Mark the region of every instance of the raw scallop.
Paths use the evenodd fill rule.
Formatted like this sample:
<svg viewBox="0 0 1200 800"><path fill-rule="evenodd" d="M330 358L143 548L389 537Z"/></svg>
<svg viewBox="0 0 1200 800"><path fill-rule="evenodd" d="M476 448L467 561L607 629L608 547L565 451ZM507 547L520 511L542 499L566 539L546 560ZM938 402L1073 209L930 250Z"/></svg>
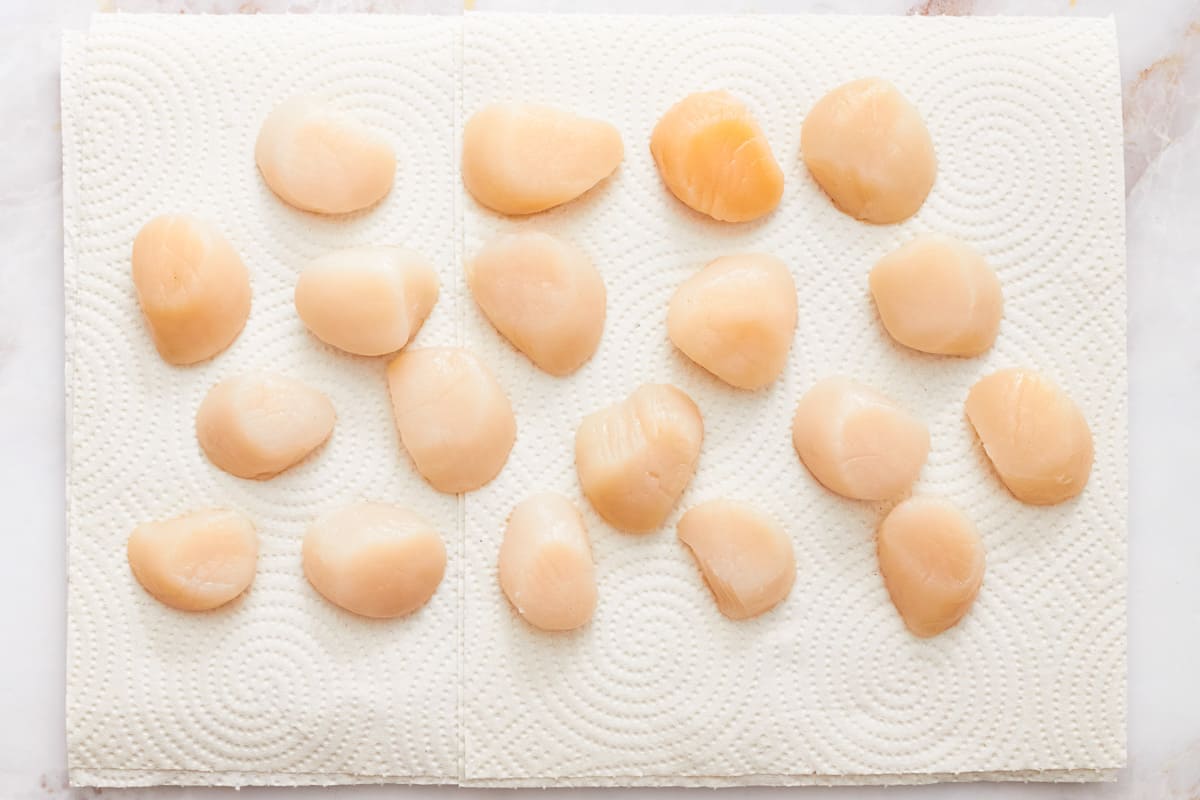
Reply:
<svg viewBox="0 0 1200 800"><path fill-rule="evenodd" d="M227 348L243 329L249 315L251 294L248 272L235 250L214 226L188 215L165 215L152 219L137 233L132 250L132 277L138 300L149 326L155 346L163 359L171 364L186 365L209 359Z"/></svg>
<svg viewBox="0 0 1200 800"><path fill-rule="evenodd" d="M577 431L575 453L577 472L584 493L599 515L615 527L628 532L650 532L661 526L695 473L703 437L703 422L698 408L688 395L673 386L648 384L639 387L627 399L585 417Z"/></svg>
<svg viewBox="0 0 1200 800"><path fill-rule="evenodd" d="M467 267L467 280L476 302L495 328L538 367L552 375L565 376L575 371L593 356L600 340L606 315L606 289L601 276L585 254L572 244L546 233L523 232L503 235L487 244Z"/></svg>
<svg viewBox="0 0 1200 800"><path fill-rule="evenodd" d="M688 357L727 383L743 389L758 389L774 381L784 368L797 321L796 287L790 272L782 261L767 254L742 254L722 257L711 262L681 285L670 302L667 324L670 340Z"/></svg>
<svg viewBox="0 0 1200 800"><path fill-rule="evenodd" d="M738 222L754 220L773 211L782 197L784 178L762 130L746 106L727 91L711 91L689 95L673 106L661 117L652 134L650 149L664 183L677 198L692 209L721 221Z"/></svg>
<svg viewBox="0 0 1200 800"><path fill-rule="evenodd" d="M582 517L570 501L556 493L541 493L518 503L509 517L499 555L499 581L505 595L519 614L535 627L550 631L572 630L589 622L596 604L597 592L590 543Z"/></svg>

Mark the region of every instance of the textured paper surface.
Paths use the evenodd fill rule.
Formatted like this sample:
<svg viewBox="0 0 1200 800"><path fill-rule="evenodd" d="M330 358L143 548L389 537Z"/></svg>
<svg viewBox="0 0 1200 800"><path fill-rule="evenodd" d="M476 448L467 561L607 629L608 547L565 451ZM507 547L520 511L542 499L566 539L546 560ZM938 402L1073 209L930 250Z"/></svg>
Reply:
<svg viewBox="0 0 1200 800"><path fill-rule="evenodd" d="M1119 94L1111 21L798 17L549 17L468 15L465 19L105 19L64 64L71 421L69 737L72 780L90 783L278 783L434 780L507 785L917 782L979 778L1102 779L1124 763L1125 309ZM333 354L305 334L289 302L298 264L335 246L400 241L428 252L443 272L443 296L418 345L463 342L492 363L518 414L518 442L500 479L461 501L436 495L413 474L391 428L381 362ZM877 574L871 536L884 509L829 495L804 472L790 447L789 422L797 396L816 379L837 371L878 386L928 421L934 446L915 491L950 497L974 517L988 548L988 572L977 604L959 627L931 641L905 633ZM939 155L939 180L920 214L900 226L872 227L840 215L814 185L797 157L803 113L830 87L869 73L891 78L925 114ZM542 375L494 333L462 290L460 261L501 230L540 228L571 238L589 253L608 282L608 324L597 357L569 380ZM616 175L580 201L531 219L500 219L464 196L454 170L458 131L465 116L494 100L544 101L612 121L624 134L627 157ZM170 369L155 357L128 286L128 245L146 217L179 208L211 216L241 249L254 276L255 304L247 330L228 353L199 368ZM698 402L707 426L699 473L665 528L649 537L620 534L602 523L580 497L571 459L577 420L647 381L675 382ZM299 572L299 537L314 514L361 496L410 503L445 530L452 564L432 604L410 620L372 624L335 611L308 588ZM670 348L664 311L675 286L714 256L746 250L772 251L793 268L801 313L786 376L756 395L726 388ZM401 162L395 191L379 209L337 223L286 209L259 182L250 153L261 115L284 95L319 86L393 135ZM971 382L992 369L1019 364L1042 368L1078 400L1096 433L1096 469L1081 499L1049 510L1021 506L1003 490L971 436L961 406ZM996 348L980 360L939 359L908 352L886 339L869 300L865 273L882 253L924 230L958 235L988 256L1004 283L1007 311ZM744 98L763 126L787 178L781 209L760 223L721 226L683 208L661 187L646 145L656 117L686 93L720 86ZM317 458L267 484L241 482L206 465L191 434L193 407L216 378L253 365L282 368L330 392L340 416L333 440ZM123 540L134 523L207 503L235 505L261 522L264 555L254 589L230 610L194 618L160 608L135 585L124 562ZM494 564L504 520L517 500L549 488L578 500L591 530L601 596L594 621L573 635L537 634L513 614L497 587ZM672 526L684 508L719 495L745 499L779 519L794 539L799 574L782 607L751 623L721 618Z"/></svg>

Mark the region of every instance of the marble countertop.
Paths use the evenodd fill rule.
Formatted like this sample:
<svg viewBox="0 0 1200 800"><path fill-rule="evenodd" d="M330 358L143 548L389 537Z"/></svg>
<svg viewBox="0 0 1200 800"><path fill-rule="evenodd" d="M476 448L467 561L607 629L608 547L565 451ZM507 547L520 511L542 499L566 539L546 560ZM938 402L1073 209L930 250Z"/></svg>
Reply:
<svg viewBox="0 0 1200 800"><path fill-rule="evenodd" d="M63 692L65 606L61 176L58 100L59 35L63 29L82 28L95 11L334 12L356 11L457 13L463 9L539 11L700 11L972 14L1115 15L1118 24L1123 75L1127 196L1130 434L1129 597L1129 765L1115 785L1030 784L738 791L755 796L993 798L1124 798L1128 800L1196 800L1200 795L1200 539L1189 498L1200 460L1200 253L1200 0L619 0L9 0L0 0L0 241L0 484L7 514L0 567L0 775L0 799L84 798L101 791L66 787ZM357 787L297 790L109 789L102 796L120 798L283 798L482 797L488 790L445 788ZM616 797L681 797L686 790L612 790ZM600 790L551 791L527 794L541 798L600 796Z"/></svg>

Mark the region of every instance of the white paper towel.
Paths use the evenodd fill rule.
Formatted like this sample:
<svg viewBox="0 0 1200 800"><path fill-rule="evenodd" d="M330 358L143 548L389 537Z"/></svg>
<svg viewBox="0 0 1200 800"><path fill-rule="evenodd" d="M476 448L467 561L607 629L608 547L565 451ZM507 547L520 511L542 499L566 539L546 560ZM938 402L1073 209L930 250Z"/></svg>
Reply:
<svg viewBox="0 0 1200 800"><path fill-rule="evenodd" d="M574 785L911 782L984 777L1071 780L1105 778L1124 762L1125 347L1120 114L1115 44L1111 21L799 17L557 17L468 15L465 20L400 18L103 19L64 62L70 462L69 751L72 780L84 783L321 783L377 781ZM292 311L290 292L300 263L337 246L395 241L426 251L442 270L443 296L417 345L463 342L492 363L518 414L518 442L501 478L460 502L428 490L398 448L379 361L336 355L306 334ZM960 626L930 641L904 631L877 574L871 535L883 509L836 498L814 484L792 452L788 425L797 396L816 379L839 371L881 388L928 421L934 444L916 491L947 496L971 513L988 545L988 571L977 603ZM798 157L800 120L833 85L871 73L892 79L926 116L940 160L938 183L918 216L898 226L870 227L839 214L810 180ZM598 355L571 379L544 376L495 334L462 290L460 261L498 231L537 228L572 238L591 255L609 286L609 318ZM499 99L552 103L614 122L625 137L626 159L615 176L577 202L531 219L500 219L464 196L455 173L458 135L465 116ZM581 498L573 470L573 433L580 417L649 381L670 381L689 392L703 411L707 431L699 472L669 524L657 534L630 537L605 526ZM169 209L212 217L246 257L256 293L250 323L232 349L209 364L178 370L159 361L143 329L128 280L129 243L144 220ZM801 314L786 376L755 395L726 388L669 347L664 309L675 286L715 255L748 250L772 251L793 267ZM408 502L444 530L451 557L446 580L431 604L408 621L371 623L334 610L303 583L299 539L313 515L356 498ZM250 152L263 113L284 96L318 87L393 135L401 165L393 193L379 209L334 222L287 209L259 181ZM1018 363L1045 370L1081 404L1096 436L1096 469L1081 499L1049 510L1021 506L997 483L961 412L967 388L986 371ZM997 347L980 360L937 359L898 348L882 332L869 299L865 273L878 256L921 231L947 232L974 244L999 271L1007 308ZM745 99L763 126L788 180L780 210L758 224L719 225L685 209L663 189L647 150L659 114L689 92L724 87ZM280 368L328 391L340 413L333 440L317 457L270 483L245 483L210 468L194 443L194 405L217 378L255 365ZM180 615L149 600L128 574L122 544L133 523L209 504L231 504L259 520L264 543L259 578L245 599L214 615ZM593 623L573 635L536 633L513 614L496 585L495 561L504 519L518 499L547 488L575 497L589 522L601 587ZM689 505L723 494L747 500L781 520L795 542L799 575L789 600L762 619L735 624L720 616L672 525Z"/></svg>

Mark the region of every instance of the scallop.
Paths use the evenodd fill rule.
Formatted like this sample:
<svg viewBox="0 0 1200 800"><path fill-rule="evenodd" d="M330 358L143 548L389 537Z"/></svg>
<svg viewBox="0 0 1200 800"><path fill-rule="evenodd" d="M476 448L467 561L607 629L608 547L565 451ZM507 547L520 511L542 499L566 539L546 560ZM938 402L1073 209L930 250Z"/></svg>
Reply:
<svg viewBox="0 0 1200 800"><path fill-rule="evenodd" d="M421 255L401 247L377 246L353 248L328 254L314 261L301 273L295 289L294 300L298 315L309 330L324 342L349 353L366 356L384 355L400 350L412 340L431 311L439 296L439 282L435 269Z"/></svg>
<svg viewBox="0 0 1200 800"><path fill-rule="evenodd" d="M818 382L801 398L793 420L793 444L803 464L822 485L834 492L851 499L876 501L892 498L906 491L916 479L927 457L930 440L926 425L874 388L840 377L831 377Z"/></svg>
<svg viewBox="0 0 1200 800"><path fill-rule="evenodd" d="M476 356L461 348L438 347L402 351L387 367L387 379L395 418L401 441L421 475L437 490L448 493L463 493L479 488L493 479L503 467L515 440L516 424L509 399L492 373Z"/></svg>
<svg viewBox="0 0 1200 800"><path fill-rule="evenodd" d="M213 464L230 474L243 478L263 480L271 478L300 462L328 439L332 432L336 417L333 405L324 394L295 379L268 372L256 372L227 378L212 387L200 405L196 417L196 434L201 448Z"/></svg>
<svg viewBox="0 0 1200 800"><path fill-rule="evenodd" d="M477 304L494 327L539 368L552 375L565 376L575 371L591 358L598 346L604 326L606 309L606 288L599 273L585 254L572 244L549 234L531 231L503 235L489 242L468 266L467 280Z"/></svg>
<svg viewBox="0 0 1200 800"><path fill-rule="evenodd" d="M251 521L237 512L221 509L205 509L167 520L144 523L134 529L127 542L127 557L134 576L147 592L165 605L184 611L202 611L214 609L235 599L248 588L254 579L258 552L258 542L255 527Z"/></svg>
<svg viewBox="0 0 1200 800"><path fill-rule="evenodd" d="M226 349L237 337L246 323L250 311L251 291L248 272L237 252L214 226L191 215L173 214L156 217L144 225L135 238L132 253L132 277L138 301L147 322L155 346L164 361L177 365L186 365L209 359Z"/></svg>
<svg viewBox="0 0 1200 800"><path fill-rule="evenodd" d="M966 403L966 414L1002 482L1019 501L1035 505L1052 505L1071 499L1083 491L1090 475L1094 454L1092 434L1080 409L1061 388L1042 375L1030 369L1003 369L984 377L970 389Z"/></svg>
<svg viewBox="0 0 1200 800"><path fill-rule="evenodd" d="M645 384L639 387L627 399L585 417L576 433L575 452L576 467L583 492L600 516L616 528L629 532L651 532L662 525L695 473L703 438L703 422L697 405L681 389L668 385Z"/></svg>
<svg viewBox="0 0 1200 800"><path fill-rule="evenodd" d="M722 614L731 619L740 620L758 616L774 608L788 596L794 583L796 570L792 543L781 527L772 520L745 503L724 499L699 504L687 511L680 519L677 528L678 537L690 550Z"/></svg>
<svg viewBox="0 0 1200 800"><path fill-rule="evenodd" d="M727 91L708 91L689 95L673 106L661 117L652 134L650 149L664 183L674 196L690 208L720 221L741 222L757 219L773 211L782 199L784 178L763 132L746 105Z"/></svg>
<svg viewBox="0 0 1200 800"><path fill-rule="evenodd" d="M562 631L580 628L591 619L597 600L595 572L588 535L579 511L569 500L555 493L541 493L528 498L517 505L509 517L500 550L498 575L502 590L516 611L533 626L546 631Z"/></svg>
<svg viewBox="0 0 1200 800"><path fill-rule="evenodd" d="M999 280L982 256L966 245L949 237L938 235L922 235L882 258L871 271L869 280L871 292L886 330L900 344L926 353L954 356L977 356L991 348L999 330L1003 304Z"/></svg>
<svg viewBox="0 0 1200 800"><path fill-rule="evenodd" d="M787 266L777 258L768 254L752 253L721 257L711 262L681 285L670 302L667 323L669 337L675 346L696 363L732 386L750 390L759 389L774 381L784 368L797 321L796 285Z"/></svg>
<svg viewBox="0 0 1200 800"><path fill-rule="evenodd" d="M396 161L392 146L382 134L350 114L338 110L320 97L302 96L283 101L268 114L256 139L255 158L266 185L283 201L298 209L325 214L343 214L370 207L384 198L390 192L396 169Z"/></svg>
<svg viewBox="0 0 1200 800"><path fill-rule="evenodd" d="M979 591L984 576L985 558L982 541L971 521L950 503L936 498L914 497L899 504L886 516L878 531L877 550L879 569L890 597L907 628L918 637L935 636L956 625L970 609Z"/></svg>
<svg viewBox="0 0 1200 800"><path fill-rule="evenodd" d="M477 202L497 212L513 215L533 214L571 201L582 195L614 172L623 158L623 145L619 131L609 123L548 106L518 103L489 105L471 116L464 127L462 149L462 174L465 186Z"/></svg>
<svg viewBox="0 0 1200 800"><path fill-rule="evenodd" d="M360 502L320 517L308 529L302 544L302 563L305 576L316 591L333 604L358 615L373 618L393 618L408 615L425 605L435 593L443 578L446 565L446 551L439 533L420 516L402 506L380 503Z"/></svg>
<svg viewBox="0 0 1200 800"><path fill-rule="evenodd" d="M937 165L932 139L919 112L893 84L880 78L868 77L836 87L817 102L804 120L801 135L801 149L804 162L818 185L841 211L863 221L879 224L891 224L909 218L921 208L935 181Z"/></svg>

